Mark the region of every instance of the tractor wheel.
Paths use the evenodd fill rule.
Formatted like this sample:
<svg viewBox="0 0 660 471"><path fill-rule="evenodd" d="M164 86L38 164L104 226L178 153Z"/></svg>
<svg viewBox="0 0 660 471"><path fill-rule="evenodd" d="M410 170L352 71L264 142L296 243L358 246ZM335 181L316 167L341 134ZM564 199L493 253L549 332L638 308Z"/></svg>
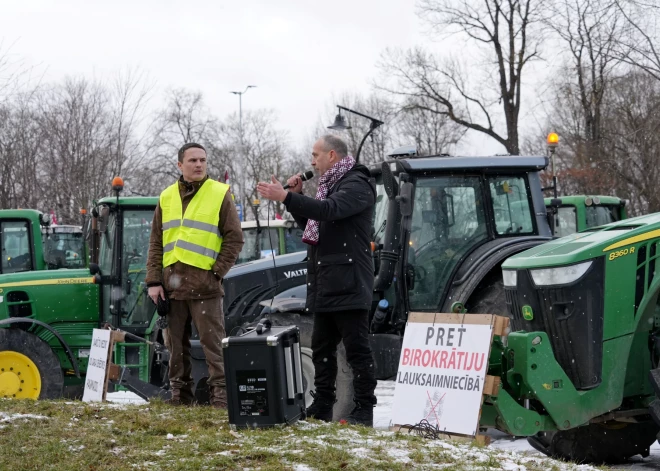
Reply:
<svg viewBox="0 0 660 471"><path fill-rule="evenodd" d="M311 404L313 399L311 393L314 388L314 380L315 372L312 360L311 340L313 325L313 319L309 316L300 315L299 313L292 313L290 314L273 314L269 316L273 326L280 326L297 325L300 331L301 351L301 358L303 378L303 386L305 393L305 403L308 408Z"/></svg>
<svg viewBox="0 0 660 471"><path fill-rule="evenodd" d="M528 442L537 450L551 457L580 463L613 464L620 463L633 456L640 454L644 457L648 456L650 447L655 441L659 428L652 420L642 422L630 423L613 421L588 425L564 431L550 432L543 432L528 438Z"/></svg>
<svg viewBox="0 0 660 471"><path fill-rule="evenodd" d="M0 330L0 397L23 399L56 399L62 397L63 391L63 379L62 368L58 358L47 343L33 334L19 329L4 328Z"/></svg>
<svg viewBox="0 0 660 471"><path fill-rule="evenodd" d="M495 314L505 316L509 316L507 308L504 287L501 273L493 273L483 280L473 293L466 305L467 313Z"/></svg>

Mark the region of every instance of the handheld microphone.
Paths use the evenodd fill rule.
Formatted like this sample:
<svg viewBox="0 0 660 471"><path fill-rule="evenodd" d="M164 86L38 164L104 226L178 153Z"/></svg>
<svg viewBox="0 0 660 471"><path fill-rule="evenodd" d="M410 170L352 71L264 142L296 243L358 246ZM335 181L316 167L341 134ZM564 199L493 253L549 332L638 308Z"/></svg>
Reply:
<svg viewBox="0 0 660 471"><path fill-rule="evenodd" d="M313 171L309 170L300 175L300 177L303 182L310 180L314 175ZM287 189L290 188L290 185L286 184L283 187L283 189Z"/></svg>

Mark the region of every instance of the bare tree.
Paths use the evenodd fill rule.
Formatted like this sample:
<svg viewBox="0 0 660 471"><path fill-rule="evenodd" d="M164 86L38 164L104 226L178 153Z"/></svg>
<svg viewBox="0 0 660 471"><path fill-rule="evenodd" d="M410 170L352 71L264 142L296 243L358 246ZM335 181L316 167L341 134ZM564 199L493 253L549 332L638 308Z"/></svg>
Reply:
<svg viewBox="0 0 660 471"><path fill-rule="evenodd" d="M112 135L114 146L114 163L113 174L118 175L131 175L135 169L142 167L153 148L153 136L149 136L150 126L154 123L145 123L146 119L145 110L153 89L153 83L146 78L145 74L137 69L129 69L118 75L111 83L109 89L109 100Z"/></svg>
<svg viewBox="0 0 660 471"><path fill-rule="evenodd" d="M185 142L196 142L206 146L209 164L214 165L219 165L218 160L223 157L216 152L222 147L217 145L220 129L220 122L205 106L202 94L198 92L193 92L183 89L177 89L168 92L166 108L158 112L148 146L149 154L144 166L134 166L135 182L135 191L145 194L159 194L164 188L178 177L177 162L177 151Z"/></svg>
<svg viewBox="0 0 660 471"><path fill-rule="evenodd" d="M658 165L658 155L660 155L660 83L650 75L639 71L632 71L617 80L607 98L611 113L608 120L608 133L611 137L608 152L611 156L600 169L604 172L611 172L614 178L617 191L631 201L631 214L643 214L660 211L660 195L657 190L660 183L660 169Z"/></svg>
<svg viewBox="0 0 660 471"><path fill-rule="evenodd" d="M621 61L634 67L639 68L656 79L660 81L660 49L658 33L658 22L660 18L660 6L655 1L639 0L612 0L615 6L627 25L626 34L618 37L619 48L616 53Z"/></svg>
<svg viewBox="0 0 660 471"><path fill-rule="evenodd" d="M559 133L562 138L562 144L557 156L562 193L588 193L607 194L613 190L612 173L603 171L610 155L607 151L606 115L608 111L605 102L606 95L617 74L625 72L615 52L619 45L619 39L624 33L624 26L616 6L611 0L555 0L555 11L560 12L548 21L548 26L555 34L568 56L552 86L555 98L548 116L546 132L551 130Z"/></svg>
<svg viewBox="0 0 660 471"><path fill-rule="evenodd" d="M418 155L430 155L449 154L453 148L465 135L467 128L459 125L442 113L441 105L436 102L430 102L425 106L435 110L431 112L416 106L405 106L399 114L396 121L394 141L404 145L411 143L415 145Z"/></svg>
<svg viewBox="0 0 660 471"><path fill-rule="evenodd" d="M275 127L277 117L274 110L261 110L244 112L242 118L242 130L238 115L234 114L230 115L223 125L220 139L223 152L226 158L221 161L229 171L231 175L231 185L232 191L237 201L244 205L243 210L247 212L249 207L253 218L265 217L269 212L272 219L275 212L280 214L284 211L280 202L276 203L271 207L257 206L252 203L259 198L256 192L256 186L259 181L270 181L271 175L283 179L287 178L285 162L290 158L287 133Z"/></svg>
<svg viewBox="0 0 660 471"><path fill-rule="evenodd" d="M479 77L479 83L474 83L476 75L474 67L468 74L462 67L460 61L450 60L441 61L431 54L419 48L403 52L387 51L382 66L383 71L392 77L397 83L378 87L397 95L405 97L407 107L416 107L431 113L441 114L464 127L484 133L503 145L510 154L519 155L519 121L523 72L528 63L539 56L539 37L536 33L542 26L541 20L546 2L542 0L421 0L419 4L419 16L436 31L466 39L485 53L484 62L494 64L494 69L483 70ZM496 130L497 120L491 108L497 103L501 106L506 129L506 135ZM429 107L428 102L435 102L439 106ZM485 90L490 86L490 94Z"/></svg>
<svg viewBox="0 0 660 471"><path fill-rule="evenodd" d="M89 205L91 201L107 193L113 170L113 142L111 128L111 120L108 110L108 92L101 84L81 79L67 79L62 85L58 85L45 92L40 98L38 117L43 143L40 154L41 165L39 175L45 198L49 206L58 213L60 221L70 223L79 221L79 210Z"/></svg>

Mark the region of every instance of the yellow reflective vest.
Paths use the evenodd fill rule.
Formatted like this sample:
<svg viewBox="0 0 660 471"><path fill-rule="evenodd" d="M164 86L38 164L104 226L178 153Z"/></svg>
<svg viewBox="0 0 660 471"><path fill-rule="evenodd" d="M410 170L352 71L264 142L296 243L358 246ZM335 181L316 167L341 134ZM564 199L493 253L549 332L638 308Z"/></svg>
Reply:
<svg viewBox="0 0 660 471"><path fill-rule="evenodd" d="M161 193L159 202L162 214L163 246L163 267L173 265L177 261L206 270L210 270L214 264L221 249L222 239L218 226L220 217L220 210L229 186L209 178L204 182L188 205L184 214L182 214L182 204L178 181L167 188Z"/></svg>

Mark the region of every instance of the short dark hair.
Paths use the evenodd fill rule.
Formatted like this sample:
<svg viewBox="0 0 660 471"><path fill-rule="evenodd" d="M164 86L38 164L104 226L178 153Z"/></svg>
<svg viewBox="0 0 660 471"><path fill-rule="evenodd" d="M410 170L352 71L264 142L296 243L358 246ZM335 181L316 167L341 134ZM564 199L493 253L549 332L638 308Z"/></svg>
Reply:
<svg viewBox="0 0 660 471"><path fill-rule="evenodd" d="M198 148L202 150L206 153L206 149L200 144L193 142L192 142L184 144L179 150L178 153L178 160L179 162L183 162L184 155L187 150L193 148Z"/></svg>
<svg viewBox="0 0 660 471"><path fill-rule="evenodd" d="M334 150L338 155L341 160L348 155L348 149L347 145L344 140L332 134L328 134L321 137L322 142L323 140L325 151L328 152Z"/></svg>

